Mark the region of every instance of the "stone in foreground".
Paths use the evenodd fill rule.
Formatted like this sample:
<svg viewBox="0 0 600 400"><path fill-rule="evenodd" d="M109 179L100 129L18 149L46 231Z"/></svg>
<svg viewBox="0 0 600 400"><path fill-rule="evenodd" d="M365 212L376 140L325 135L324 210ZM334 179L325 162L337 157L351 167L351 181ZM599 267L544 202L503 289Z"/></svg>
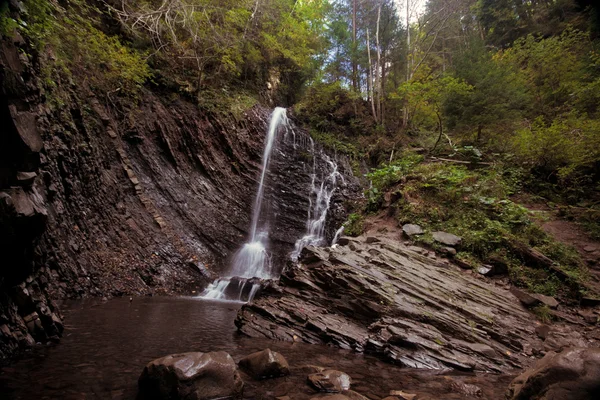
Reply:
<svg viewBox="0 0 600 400"><path fill-rule="evenodd" d="M438 231L437 232L433 232L433 239L437 242L447 246L455 247L460 245L462 241L462 238L458 236L446 232Z"/></svg>
<svg viewBox="0 0 600 400"><path fill-rule="evenodd" d="M533 367L514 379L508 390L507 397L512 400L546 399L559 400L584 400L600 398L600 348L569 348L558 354L550 352Z"/></svg>
<svg viewBox="0 0 600 400"><path fill-rule="evenodd" d="M211 353L192 352L165 356L148 363L138 381L140 393L140 399L147 400L204 400L228 398L241 398L244 383L238 373L236 365L233 359L228 353L220 351Z"/></svg>
<svg viewBox="0 0 600 400"><path fill-rule="evenodd" d="M289 375L290 372L288 363L282 355L269 349L265 349L265 350L253 353L239 361L239 365L244 371L256 379L262 379L278 377Z"/></svg>
<svg viewBox="0 0 600 400"><path fill-rule="evenodd" d="M321 372L309 375L308 380L309 384L317 390L322 392L339 393L350 389L351 381L350 376L343 372L335 370L326 370Z"/></svg>

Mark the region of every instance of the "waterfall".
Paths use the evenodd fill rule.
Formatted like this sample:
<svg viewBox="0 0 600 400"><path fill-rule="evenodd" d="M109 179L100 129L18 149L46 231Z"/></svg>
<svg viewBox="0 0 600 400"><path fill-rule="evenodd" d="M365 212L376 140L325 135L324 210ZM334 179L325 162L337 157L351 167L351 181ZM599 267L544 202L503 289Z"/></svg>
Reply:
<svg viewBox="0 0 600 400"><path fill-rule="evenodd" d="M341 236L344 230L345 226L343 224L335 233L334 237L331 244L332 246L336 244Z"/></svg>
<svg viewBox="0 0 600 400"><path fill-rule="evenodd" d="M267 251L268 233L266 227L260 225L263 211L263 201L266 177L272 152L278 129L282 127L286 129L285 136L288 132L288 120L285 108L277 107L271 115L266 142L263 154L261 175L253 209L250 231L250 240L236 253L232 267L226 277L217 280L210 285L200 297L208 299L231 299L239 301L251 301L259 288L259 282L250 278L268 279L273 278L270 257ZM293 138L295 147L295 133L292 129Z"/></svg>
<svg viewBox="0 0 600 400"><path fill-rule="evenodd" d="M337 187L337 181L340 180L344 183L343 177L338 171L338 166L332 159L320 150L319 154L331 171L326 177L322 177L320 185L317 183L316 156L314 142L310 138L311 148L313 156L313 167L311 177L311 186L309 196L309 203L305 235L296 241L294 250L291 255L292 261L297 261L303 248L310 245L317 246L325 245L325 225L331 199Z"/></svg>

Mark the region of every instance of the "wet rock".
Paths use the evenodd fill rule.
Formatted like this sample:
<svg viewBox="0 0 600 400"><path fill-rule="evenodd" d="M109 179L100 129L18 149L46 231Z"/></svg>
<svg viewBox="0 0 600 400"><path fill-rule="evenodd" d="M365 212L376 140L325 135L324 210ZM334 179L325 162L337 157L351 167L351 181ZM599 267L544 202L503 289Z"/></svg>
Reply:
<svg viewBox="0 0 600 400"><path fill-rule="evenodd" d="M405 235L409 237L415 236L416 235L420 235L424 233L424 231L419 225L413 224L406 224L402 226L402 230Z"/></svg>
<svg viewBox="0 0 600 400"><path fill-rule="evenodd" d="M335 370L325 370L318 373L312 374L308 376L308 383L318 391L339 393L350 389L351 381L350 376L343 372Z"/></svg>
<svg viewBox="0 0 600 400"><path fill-rule="evenodd" d="M462 241L462 238L458 236L445 232L441 231L440 231L433 232L433 240L444 245L452 247L455 247L459 246Z"/></svg>
<svg viewBox="0 0 600 400"><path fill-rule="evenodd" d="M194 352L170 355L151 361L144 369L138 381L141 400L204 400L220 398L238 398L242 396L243 382L238 373L236 365L233 359L228 353L220 351L207 353Z"/></svg>
<svg viewBox="0 0 600 400"><path fill-rule="evenodd" d="M550 352L531 369L527 370L512 382L507 393L507 398L514 400L545 399L560 400L583 400L596 399L600 393L600 348L569 348L558 354Z"/></svg>
<svg viewBox="0 0 600 400"><path fill-rule="evenodd" d="M240 360L239 365L244 371L256 379L262 379L278 377L289 375L290 372L288 363L282 355L269 349L265 349L265 350L251 354Z"/></svg>
<svg viewBox="0 0 600 400"><path fill-rule="evenodd" d="M368 236L367 238L366 236L365 242L368 244L380 242L380 239L376 237L372 236Z"/></svg>

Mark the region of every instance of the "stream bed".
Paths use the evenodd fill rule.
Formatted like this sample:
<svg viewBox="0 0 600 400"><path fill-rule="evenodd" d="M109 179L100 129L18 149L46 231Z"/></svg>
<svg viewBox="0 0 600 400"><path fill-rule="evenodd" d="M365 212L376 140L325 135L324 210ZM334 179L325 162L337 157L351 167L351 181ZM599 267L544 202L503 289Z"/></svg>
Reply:
<svg viewBox="0 0 600 400"><path fill-rule="evenodd" d="M268 347L281 353L288 361L292 370L289 377L261 381L254 381L242 374L245 381L244 398L267 399L289 395L291 400L303 400L321 396L306 385L306 373L301 371L301 366L318 365L343 371L353 377L352 389L374 400L387 397L392 389L418 394L417 399L463 399L468 398L503 399L505 391L514 375L470 374L459 374L449 371L423 371L398 367L381 361L373 357L331 347L247 338L237 333L233 322L241 303L212 301L181 297L146 297L142 298L117 298L106 301L97 300L69 301L61 306L67 322L61 344L49 346L39 346L9 367L0 369L0 399L65 399L103 399L134 400L137 393L137 380L148 361L168 354L193 351L207 352L221 350L229 352L236 361L248 354Z"/></svg>

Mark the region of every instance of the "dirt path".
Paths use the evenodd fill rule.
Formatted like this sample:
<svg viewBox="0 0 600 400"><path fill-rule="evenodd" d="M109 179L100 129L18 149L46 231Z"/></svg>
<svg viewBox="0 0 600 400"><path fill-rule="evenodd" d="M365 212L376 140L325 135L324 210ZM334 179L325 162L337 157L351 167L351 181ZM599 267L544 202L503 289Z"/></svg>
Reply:
<svg viewBox="0 0 600 400"><path fill-rule="evenodd" d="M563 219L558 216L558 211L544 203L528 201L526 198L519 198L514 200L538 215L534 219L546 233L550 235L556 240L572 247L577 250L581 257L589 268L591 279L590 286L595 289L596 294L600 294L600 242L592 238L578 225L574 222Z"/></svg>

